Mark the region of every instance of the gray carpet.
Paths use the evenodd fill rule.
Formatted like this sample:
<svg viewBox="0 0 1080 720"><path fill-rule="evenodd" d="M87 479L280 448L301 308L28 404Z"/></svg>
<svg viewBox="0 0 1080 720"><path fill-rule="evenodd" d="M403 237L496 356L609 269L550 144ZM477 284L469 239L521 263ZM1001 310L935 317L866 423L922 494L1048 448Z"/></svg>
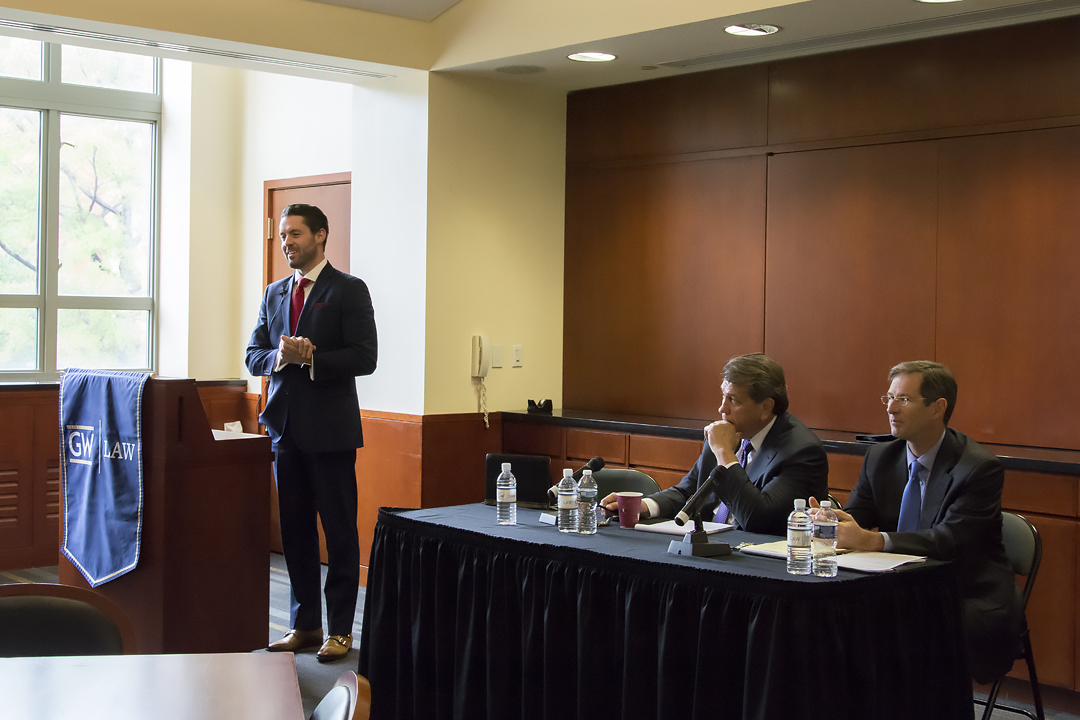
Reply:
<svg viewBox="0 0 1080 720"><path fill-rule="evenodd" d="M357 649L363 617L364 588L360 588L353 626L353 647L344 659L330 663L319 663L316 659L316 647L296 653L296 664L305 716L309 716L323 696L331 689L340 675L347 670L357 671L359 655ZM289 628L289 582L283 555L272 553L270 573L270 612L268 641L278 640ZM323 611L324 627L327 628L325 601L324 597ZM325 583L327 567L322 565L322 576Z"/></svg>
<svg viewBox="0 0 1080 720"><path fill-rule="evenodd" d="M345 659L332 663L320 664L315 657L315 648L296 654L296 663L305 716L309 716L323 696L331 689L339 676L346 670L357 670L358 654L357 648L363 616L364 590L361 587L353 629L354 646ZM269 583L270 597L270 609L268 641L277 640L289 627L289 584L283 557L272 553ZM12 571L0 571L0 584L15 582L58 582L57 568L53 566ZM1049 720L1080 720L1078 716L1052 710L1047 708L1044 716ZM1016 714L995 710L991 720L1007 720L1024 717ZM982 706L974 706L973 718L981 718ZM1019 703L1009 703L1032 710L1032 706ZM325 581L326 566L322 568Z"/></svg>

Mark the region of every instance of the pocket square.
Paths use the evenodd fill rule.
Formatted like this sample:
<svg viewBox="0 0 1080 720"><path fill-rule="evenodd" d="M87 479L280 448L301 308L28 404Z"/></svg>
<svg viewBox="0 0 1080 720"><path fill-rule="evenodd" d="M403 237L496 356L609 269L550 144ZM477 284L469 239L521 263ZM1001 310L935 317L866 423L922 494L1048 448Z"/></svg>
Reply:
<svg viewBox="0 0 1080 720"><path fill-rule="evenodd" d="M315 309L319 309L330 306L332 304L328 302L322 302L320 303L316 303L315 305Z"/></svg>

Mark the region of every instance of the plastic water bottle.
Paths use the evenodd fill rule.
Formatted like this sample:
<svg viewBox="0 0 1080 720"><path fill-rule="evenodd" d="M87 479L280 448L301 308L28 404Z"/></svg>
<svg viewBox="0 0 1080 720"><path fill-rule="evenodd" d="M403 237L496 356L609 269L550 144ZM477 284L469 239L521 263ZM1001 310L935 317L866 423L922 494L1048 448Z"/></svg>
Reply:
<svg viewBox="0 0 1080 720"><path fill-rule="evenodd" d="M831 501L825 500L820 502L820 508L813 518L813 573L818 576L825 577L833 577L837 575L837 563L836 548L838 536L838 519L831 507Z"/></svg>
<svg viewBox="0 0 1080 720"><path fill-rule="evenodd" d="M573 472L568 468L563 470L563 477L558 486L558 528L560 532L572 533L578 531L578 498L577 485L572 476Z"/></svg>
<svg viewBox="0 0 1080 720"><path fill-rule="evenodd" d="M498 477L496 483L497 505L497 520L499 525L515 525L517 505L516 498L516 477L511 473L511 463L502 463L501 467L502 471Z"/></svg>
<svg viewBox="0 0 1080 720"><path fill-rule="evenodd" d="M597 501L598 487L590 469L585 469L581 480L578 485L578 508L579 512L578 525L578 534L595 534L597 530Z"/></svg>
<svg viewBox="0 0 1080 720"><path fill-rule="evenodd" d="M810 575L812 568L811 552L812 532L813 528L811 517L806 511L806 501L802 498L794 500L794 511L789 515L787 528L787 573L801 575Z"/></svg>

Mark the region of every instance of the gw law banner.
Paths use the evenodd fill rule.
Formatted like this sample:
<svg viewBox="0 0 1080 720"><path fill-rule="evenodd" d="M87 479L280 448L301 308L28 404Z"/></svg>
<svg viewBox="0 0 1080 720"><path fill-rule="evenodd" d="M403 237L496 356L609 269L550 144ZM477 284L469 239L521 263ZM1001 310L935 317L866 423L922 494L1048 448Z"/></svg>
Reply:
<svg viewBox="0 0 1080 720"><path fill-rule="evenodd" d="M65 524L62 552L80 571L93 588L133 570L139 558L143 505L141 415L143 389L149 375L144 373L95 371L72 369L63 374L60 390L60 431L62 442L61 474Z"/></svg>

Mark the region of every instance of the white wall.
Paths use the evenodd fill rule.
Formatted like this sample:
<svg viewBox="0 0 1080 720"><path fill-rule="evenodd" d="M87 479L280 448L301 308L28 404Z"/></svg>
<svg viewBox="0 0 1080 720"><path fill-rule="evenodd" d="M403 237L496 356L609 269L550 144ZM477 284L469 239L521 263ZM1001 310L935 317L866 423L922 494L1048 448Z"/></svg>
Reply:
<svg viewBox="0 0 1080 720"><path fill-rule="evenodd" d="M379 362L376 374L356 381L362 408L419 415L424 412L426 296L427 261L428 74L416 72L354 89L354 138L352 240L351 272L365 280L371 291L379 337Z"/></svg>
<svg viewBox="0 0 1080 720"><path fill-rule="evenodd" d="M527 398L561 400L562 267L565 95L503 82L416 72L357 86L231 69L196 67L191 74L190 176L185 185L191 212L169 227L169 248L163 255L163 284L191 290L183 307L171 299L162 303L162 327L187 325L187 364L162 362L162 372L206 379L245 377L254 393L260 384L246 374L242 358L261 301L264 236L263 181L352 171L351 269L371 290L379 336L379 365L374 375L356 380L362 408L413 415L477 411L476 388L468 374L469 342L472 333L488 333L490 341L504 345L506 366L487 377L491 410L523 408ZM525 346L525 367L510 369L510 347L517 342ZM179 344L170 330L161 347Z"/></svg>
<svg viewBox="0 0 1080 720"><path fill-rule="evenodd" d="M238 89L241 105L241 119L236 140L239 170L238 192L233 199L238 219L234 233L220 239L238 248L238 266L231 278L238 296L238 305L233 315L236 325L231 344L232 370L226 377L249 377L249 390L258 392L258 380L251 380L244 367L244 349L257 320L263 287L262 269L265 222L263 215L263 181L352 171L352 85L248 71L236 71L242 74Z"/></svg>
<svg viewBox="0 0 1080 720"><path fill-rule="evenodd" d="M191 103L192 65L186 62L165 60L163 64L162 81L163 108L161 126L160 216L158 304L158 372L165 377L188 377L188 363L191 172Z"/></svg>

